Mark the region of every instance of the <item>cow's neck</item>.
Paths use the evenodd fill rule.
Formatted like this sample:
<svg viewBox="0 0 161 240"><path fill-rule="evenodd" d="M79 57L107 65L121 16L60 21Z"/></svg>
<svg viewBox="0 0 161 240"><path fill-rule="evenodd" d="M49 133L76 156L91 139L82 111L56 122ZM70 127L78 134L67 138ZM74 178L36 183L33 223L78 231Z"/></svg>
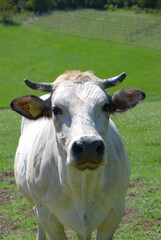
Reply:
<svg viewBox="0 0 161 240"><path fill-rule="evenodd" d="M104 175L101 168L95 171L79 171L73 167L74 168L67 169L67 173L66 180L70 190L73 198L76 203L83 208L85 208L83 206L87 205L86 200L87 198L90 203L90 198L92 202L92 200L95 194L102 190L104 184L103 181L103 175Z"/></svg>
<svg viewBox="0 0 161 240"><path fill-rule="evenodd" d="M65 196L68 198L69 206L69 210L71 205L72 207L72 211L74 211L78 217L78 221L80 224L82 228L82 232L84 236L88 236L88 232L91 227L90 225L91 223L91 218L93 215L93 211L96 211L98 207L104 203L105 199L104 191L102 191L103 185L104 187L103 176L103 172L101 168L96 171L79 172L79 171L73 168L74 169L67 169L66 182L68 186L69 194L69 196ZM84 240L88 238L84 237Z"/></svg>

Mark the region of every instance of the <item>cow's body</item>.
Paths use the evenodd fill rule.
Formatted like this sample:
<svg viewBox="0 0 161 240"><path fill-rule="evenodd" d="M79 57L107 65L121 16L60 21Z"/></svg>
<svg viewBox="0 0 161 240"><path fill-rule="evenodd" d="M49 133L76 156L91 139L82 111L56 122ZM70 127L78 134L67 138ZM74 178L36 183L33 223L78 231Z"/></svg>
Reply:
<svg viewBox="0 0 161 240"><path fill-rule="evenodd" d="M124 213L124 201L126 192L129 184L130 168L128 158L119 134L114 124L107 113L102 113L103 105L107 98L106 93L101 89L99 85L89 82L82 84L79 83L75 85L74 90L72 85L67 83L64 90L63 85L57 86L56 91L51 98L51 102L55 105L61 107L61 113L60 108L55 110L53 118L41 118L35 121L24 118L23 117L21 135L15 159L15 170L16 182L20 191L35 207L39 224L37 240L45 240L44 232L48 233L51 240L62 240L67 239L63 228L66 226L77 232L79 239L85 240L89 239L93 230L97 229L97 240L110 240L119 224ZM96 149L96 156L92 156L91 145ZM42 98L47 100L49 95ZM88 159L91 154L92 160ZM89 148L89 153L85 150Z"/></svg>

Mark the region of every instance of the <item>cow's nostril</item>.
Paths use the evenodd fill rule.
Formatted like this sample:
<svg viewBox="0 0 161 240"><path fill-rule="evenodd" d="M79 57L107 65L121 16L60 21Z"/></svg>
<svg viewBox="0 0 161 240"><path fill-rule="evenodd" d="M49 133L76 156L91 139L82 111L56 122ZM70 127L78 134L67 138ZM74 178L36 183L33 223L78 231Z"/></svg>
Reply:
<svg viewBox="0 0 161 240"><path fill-rule="evenodd" d="M72 150L75 156L80 156L83 152L83 147L81 143L79 142L75 142L73 145Z"/></svg>
<svg viewBox="0 0 161 240"><path fill-rule="evenodd" d="M96 149L96 153L99 155L103 155L104 153L104 148L105 148L103 143L101 140L98 144L98 145Z"/></svg>
<svg viewBox="0 0 161 240"><path fill-rule="evenodd" d="M101 140L94 140L94 141L90 139L85 139L83 140L75 141L73 144L72 148L72 152L75 157L82 157L87 158L85 157L92 158L99 157L99 158L103 156L105 147L103 141Z"/></svg>

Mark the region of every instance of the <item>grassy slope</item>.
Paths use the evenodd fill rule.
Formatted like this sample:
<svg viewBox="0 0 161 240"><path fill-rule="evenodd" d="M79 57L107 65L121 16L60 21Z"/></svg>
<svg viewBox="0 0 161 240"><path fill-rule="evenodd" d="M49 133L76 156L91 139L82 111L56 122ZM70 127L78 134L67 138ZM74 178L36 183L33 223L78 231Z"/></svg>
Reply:
<svg viewBox="0 0 161 240"><path fill-rule="evenodd" d="M148 102L151 100L160 99L160 83L159 79L160 75L160 53L158 50L115 44L101 41L76 38L37 31L22 26L5 27L0 25L0 46L1 50L0 59L0 107L4 106L8 106L8 102L13 98L21 95L35 93L24 85L23 79L28 78L34 81L51 81L62 72L68 69L94 70L96 74L102 78L112 76L126 70L128 77L121 86L130 86L140 88L147 93L147 100L137 108L124 114L112 116L121 134L130 158L132 169L131 181L133 185L129 190L127 198L127 207L137 211L137 216L130 219L118 229L115 239L145 239L159 239L160 234L159 230L160 222L160 199L159 201L161 179L160 178L160 141L159 132L161 132L160 116L160 102ZM2 196L6 204L1 207L2 216L7 227L11 229L10 233L3 231L0 237L7 240L24 239L35 239L36 225L36 220L30 218L31 206L17 194L15 196L16 187L13 183L14 177L5 177L2 186L1 184ZM0 110L0 168L2 173L13 170L13 160L20 131L20 117L9 110ZM138 177L142 183L134 184ZM109 90L111 93L118 88Z"/></svg>
<svg viewBox="0 0 161 240"><path fill-rule="evenodd" d="M70 35L79 36L83 36L89 38L104 40L110 40L118 42L125 42L129 41L144 45L150 46L154 46L159 47L161 42L159 41L161 32L160 29L160 17L152 16L153 15L140 14L124 11L125 12L115 11L103 11L91 9L78 9L80 10L58 11L54 11L50 14L44 15L40 17L34 17L25 23L33 27L37 27L47 31L57 32Z"/></svg>
<svg viewBox="0 0 161 240"><path fill-rule="evenodd" d="M52 81L61 73L68 69L93 70L99 77L104 78L110 77L123 71L126 71L128 76L127 80L121 86L128 86L140 88L146 92L149 100L154 99L160 99L160 92L159 88L161 84L159 80L160 74L160 50L143 48L127 45L116 44L102 41L82 39L38 31L35 31L26 27L21 27L17 26L7 27L0 25L0 53L0 81L1 85L0 92L0 106L7 106L10 100L15 97L31 93L31 90L27 89L23 82L23 78L28 78L34 81ZM112 92L117 88L109 90Z"/></svg>

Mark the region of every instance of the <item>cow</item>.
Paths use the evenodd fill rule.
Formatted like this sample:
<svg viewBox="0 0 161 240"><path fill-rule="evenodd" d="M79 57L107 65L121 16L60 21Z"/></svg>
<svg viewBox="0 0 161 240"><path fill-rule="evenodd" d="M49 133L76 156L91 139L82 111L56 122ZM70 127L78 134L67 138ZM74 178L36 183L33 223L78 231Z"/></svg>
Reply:
<svg viewBox="0 0 161 240"><path fill-rule="evenodd" d="M124 214L125 204L125 196L129 185L130 173L130 166L127 154L118 131L114 123L110 118L110 114L117 112L123 112L135 106L145 98L145 92L134 88L121 88L112 95L109 95L106 91L107 88L115 86L123 81L127 74L123 73L115 77L102 80L89 71L83 72L77 71L68 71L61 75L52 83L38 83L25 80L25 83L32 89L48 93L40 97L33 95L29 95L18 98L11 101L10 105L12 109L22 115L21 134L15 157L14 171L17 187L24 197L34 206L38 222L37 240L46 240L45 234L48 234L50 240L63 240L67 239L64 229L64 225L77 233L78 239L83 240L89 240L93 231L97 229L97 240L111 240Z"/></svg>

